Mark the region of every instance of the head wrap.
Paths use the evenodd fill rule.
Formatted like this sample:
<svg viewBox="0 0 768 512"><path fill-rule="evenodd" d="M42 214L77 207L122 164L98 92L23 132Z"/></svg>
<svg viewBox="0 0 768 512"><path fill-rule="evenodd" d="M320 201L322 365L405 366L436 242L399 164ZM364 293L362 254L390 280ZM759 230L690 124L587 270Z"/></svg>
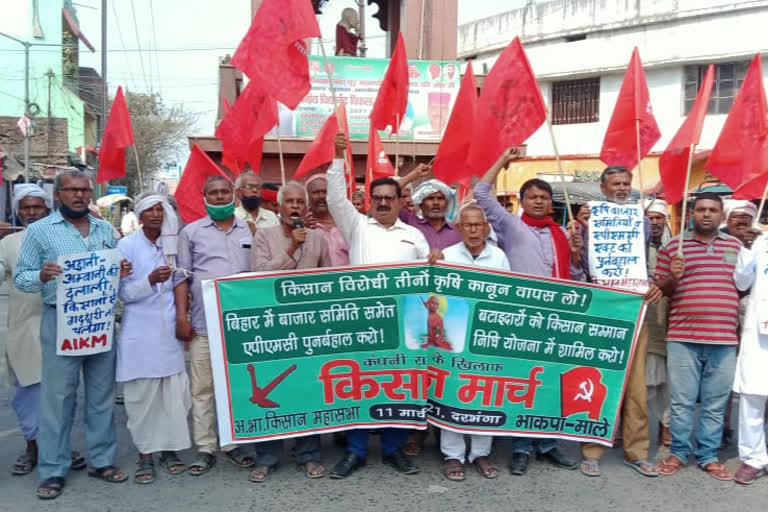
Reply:
<svg viewBox="0 0 768 512"><path fill-rule="evenodd" d="M50 210L53 208L53 203L51 198L47 192L37 185L33 184L22 183L14 186L13 189L13 212L18 213L19 204L21 200L27 197L35 197L43 199L46 207Z"/></svg>
<svg viewBox="0 0 768 512"><path fill-rule="evenodd" d="M275 190L270 189L266 188L262 188L262 199L268 201L277 201L277 191Z"/></svg>
<svg viewBox="0 0 768 512"><path fill-rule="evenodd" d="M724 201L725 219L726 223L732 213L741 213L749 215L754 219L757 214L757 207L751 201L745 200L740 200L728 199Z"/></svg>
<svg viewBox="0 0 768 512"><path fill-rule="evenodd" d="M447 203L445 213L445 217L447 221L453 221L457 213L456 194L453 189L441 181L436 179L430 179L419 185L412 193L411 197L414 205L418 207L423 201L427 197L435 193L441 193L445 196ZM418 216L421 216L420 211Z"/></svg>
<svg viewBox="0 0 768 512"><path fill-rule="evenodd" d="M650 198L646 198L644 201L644 208L646 213L655 213L660 214L667 218L669 217L669 214L666 201L659 199Z"/></svg>
<svg viewBox="0 0 768 512"><path fill-rule="evenodd" d="M159 203L162 205L164 213L163 221L161 227L160 244L169 266L175 267L175 258L178 252L177 246L178 226L178 218L166 196L158 195L149 195L136 202L134 209L136 216L140 218L142 213L152 207Z"/></svg>
<svg viewBox="0 0 768 512"><path fill-rule="evenodd" d="M325 173L316 173L305 180L305 187L309 187L310 183L321 179L327 182L327 177Z"/></svg>

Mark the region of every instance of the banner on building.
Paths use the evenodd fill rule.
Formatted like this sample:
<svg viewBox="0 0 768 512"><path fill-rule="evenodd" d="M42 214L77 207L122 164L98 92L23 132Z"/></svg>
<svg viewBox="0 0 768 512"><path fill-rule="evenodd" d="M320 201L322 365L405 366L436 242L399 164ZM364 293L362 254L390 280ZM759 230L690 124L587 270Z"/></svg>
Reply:
<svg viewBox="0 0 768 512"><path fill-rule="evenodd" d="M259 441L358 428L394 427L424 429L428 423L457 432L559 438L611 444L643 307L641 295L572 282L447 264L399 264L244 275L202 282L222 444Z"/></svg>
<svg viewBox="0 0 768 512"><path fill-rule="evenodd" d="M644 292L648 289L648 272L646 262L646 253L643 208L638 204L620 204L602 201L590 201L588 204L591 211L588 226L589 269L592 282L607 287Z"/></svg>
<svg viewBox="0 0 768 512"><path fill-rule="evenodd" d="M409 62L409 96L407 109L401 124L400 140L440 140L457 95L460 81L460 67L457 61L426 61L414 60ZM350 137L354 139L367 139L369 131L369 116L390 59L380 59L345 57L328 57L328 70L331 74L337 101L345 103L349 120ZM296 109L292 111L281 105L279 130L282 136L315 137L326 119L335 109L327 74L321 57L309 57L311 90ZM382 130L381 135L384 140L391 136Z"/></svg>
<svg viewBox="0 0 768 512"><path fill-rule="evenodd" d="M62 269L62 273L57 279L57 355L66 356L84 356L108 351L112 348L114 329L114 311L119 285L121 256L117 249L110 249L59 256L57 263Z"/></svg>

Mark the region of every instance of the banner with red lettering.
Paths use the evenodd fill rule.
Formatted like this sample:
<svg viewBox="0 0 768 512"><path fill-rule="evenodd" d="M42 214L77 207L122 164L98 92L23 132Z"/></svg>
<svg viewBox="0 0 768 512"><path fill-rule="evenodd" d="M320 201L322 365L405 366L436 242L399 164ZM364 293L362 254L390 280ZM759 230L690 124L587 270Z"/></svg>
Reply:
<svg viewBox="0 0 768 512"><path fill-rule="evenodd" d="M241 275L202 282L222 444L260 441L359 428L426 428L428 423L457 432L509 436L553 437L611 445L631 359L644 310L642 295L574 282L449 264L410 263Z"/></svg>
<svg viewBox="0 0 768 512"><path fill-rule="evenodd" d="M113 341L114 325L114 309L118 292L121 256L117 248L59 256L57 263L62 269L62 274L57 277L57 356L80 356L94 354L111 350Z"/></svg>

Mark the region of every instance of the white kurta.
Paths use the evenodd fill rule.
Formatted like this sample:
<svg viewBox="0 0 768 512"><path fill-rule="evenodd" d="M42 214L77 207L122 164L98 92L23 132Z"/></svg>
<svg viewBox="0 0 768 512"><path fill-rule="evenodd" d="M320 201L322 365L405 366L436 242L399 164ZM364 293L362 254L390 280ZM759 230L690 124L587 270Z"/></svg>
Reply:
<svg viewBox="0 0 768 512"><path fill-rule="evenodd" d="M734 281L738 289L743 291L752 287L742 330L740 348L733 386L733 390L740 393L768 396L768 329L760 329L760 322L768 322L768 237L762 236L754 242L752 249L742 248L735 270ZM767 333L760 335L760 330Z"/></svg>

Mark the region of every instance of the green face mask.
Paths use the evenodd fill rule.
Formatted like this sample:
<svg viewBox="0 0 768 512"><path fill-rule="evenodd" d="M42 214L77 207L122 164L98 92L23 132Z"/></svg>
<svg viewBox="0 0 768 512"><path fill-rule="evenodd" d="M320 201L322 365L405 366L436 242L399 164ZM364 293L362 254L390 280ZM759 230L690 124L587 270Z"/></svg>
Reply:
<svg viewBox="0 0 768 512"><path fill-rule="evenodd" d="M226 220L230 218L234 215L235 207L234 200L228 204L222 205L213 205L209 204L204 200L207 213L213 220L217 221L221 221Z"/></svg>

